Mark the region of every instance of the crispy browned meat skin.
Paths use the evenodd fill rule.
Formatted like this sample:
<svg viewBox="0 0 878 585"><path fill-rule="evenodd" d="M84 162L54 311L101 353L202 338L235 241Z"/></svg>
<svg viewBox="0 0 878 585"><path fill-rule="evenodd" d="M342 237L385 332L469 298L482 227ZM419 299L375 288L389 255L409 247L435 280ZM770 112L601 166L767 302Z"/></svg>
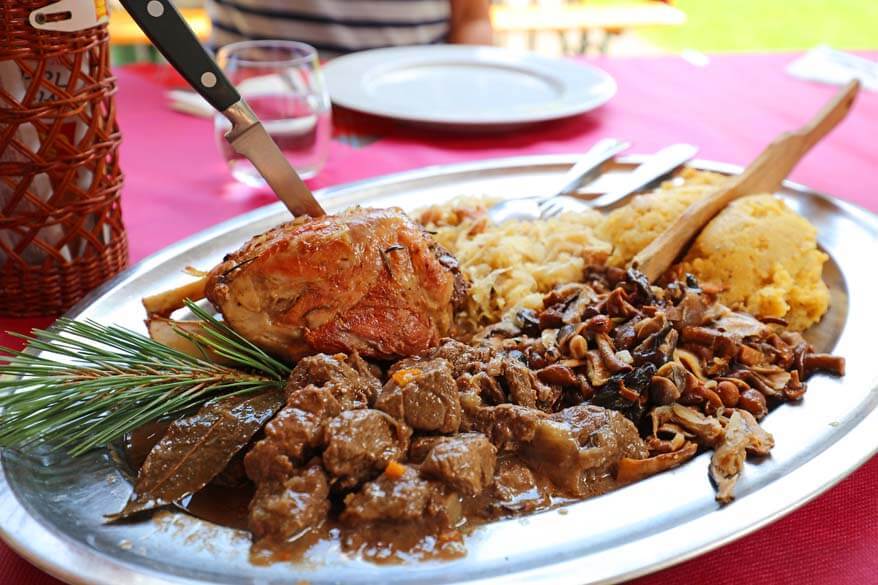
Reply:
<svg viewBox="0 0 878 585"><path fill-rule="evenodd" d="M355 208L342 214L284 224L255 237L213 269L208 278L205 295L222 312L226 321L241 335L274 354L295 360L309 354L357 351L365 357L389 359L416 354L436 344L450 329L455 308L463 299L467 285L457 269L456 260L399 209L382 210Z"/></svg>

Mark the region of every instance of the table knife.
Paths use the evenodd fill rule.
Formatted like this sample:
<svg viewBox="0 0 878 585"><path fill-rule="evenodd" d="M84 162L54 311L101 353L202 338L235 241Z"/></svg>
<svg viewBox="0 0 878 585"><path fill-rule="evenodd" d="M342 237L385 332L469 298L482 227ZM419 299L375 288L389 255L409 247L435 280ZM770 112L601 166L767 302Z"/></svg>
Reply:
<svg viewBox="0 0 878 585"><path fill-rule="evenodd" d="M169 0L120 0L122 4L157 49L200 95L231 122L231 128L224 136L235 151L249 159L278 197L294 216L307 215L314 217L326 215L323 209L264 128L258 118L205 49L174 6Z"/></svg>
<svg viewBox="0 0 878 585"><path fill-rule="evenodd" d="M679 143L664 148L650 157L625 178L624 183L613 190L588 201L591 207L604 209L611 206L631 194L641 190L651 183L673 171L678 167L694 157L698 150L696 146L683 143Z"/></svg>

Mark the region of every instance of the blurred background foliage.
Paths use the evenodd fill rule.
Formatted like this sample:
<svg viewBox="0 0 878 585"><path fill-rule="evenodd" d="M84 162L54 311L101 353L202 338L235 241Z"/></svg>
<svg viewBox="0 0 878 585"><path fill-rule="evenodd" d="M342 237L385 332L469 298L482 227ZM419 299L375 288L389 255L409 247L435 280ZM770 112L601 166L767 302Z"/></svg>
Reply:
<svg viewBox="0 0 878 585"><path fill-rule="evenodd" d="M573 54L607 54L611 56L647 55L695 51L704 53L729 52L800 51L822 44L845 50L878 49L878 0L492 0L496 44L518 49L527 49L550 55ZM114 64L161 60L115 0L109 0L114 15L110 22ZM203 9L203 0L173 0L206 41L210 25ZM297 0L288 0L292 11ZM653 22L665 22L660 26L649 26Z"/></svg>
<svg viewBox="0 0 878 585"><path fill-rule="evenodd" d="M690 49L706 52L798 50L807 49L820 44L827 44L839 49L878 49L878 0L676 0L673 4L687 15L687 23L680 27L647 29L636 33L659 48L671 52ZM622 3L629 0L594 0L609 3Z"/></svg>

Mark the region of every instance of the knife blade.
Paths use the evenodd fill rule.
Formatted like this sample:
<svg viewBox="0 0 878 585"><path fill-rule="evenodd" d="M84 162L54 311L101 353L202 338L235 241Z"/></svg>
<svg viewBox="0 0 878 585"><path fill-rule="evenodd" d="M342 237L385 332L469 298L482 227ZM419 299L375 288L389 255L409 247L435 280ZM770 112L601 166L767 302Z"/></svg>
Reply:
<svg viewBox="0 0 878 585"><path fill-rule="evenodd" d="M577 162L565 173L560 182L564 186L556 191L551 195L568 195L573 193L593 175L599 171L604 163L623 151L630 147L630 143L611 138L606 138L599 141L589 149L581 159Z"/></svg>
<svg viewBox="0 0 878 585"><path fill-rule="evenodd" d="M236 151L249 159L278 197L294 215L308 214L314 217L323 216L325 212L261 124L258 119L213 59L203 47L170 0L120 0L122 4L157 49L201 96L233 124L226 138Z"/></svg>
<svg viewBox="0 0 878 585"><path fill-rule="evenodd" d="M249 159L278 197L294 215L309 215L313 217L324 216L325 212L247 104L243 98L221 113L232 123L232 128L226 133L225 138L235 151Z"/></svg>
<svg viewBox="0 0 878 585"><path fill-rule="evenodd" d="M638 167L626 177L622 185L613 190L586 202L591 206L597 208L605 208L611 206L631 194L640 190L657 179L669 173L694 157L698 150L696 146L684 143L680 143L663 148Z"/></svg>

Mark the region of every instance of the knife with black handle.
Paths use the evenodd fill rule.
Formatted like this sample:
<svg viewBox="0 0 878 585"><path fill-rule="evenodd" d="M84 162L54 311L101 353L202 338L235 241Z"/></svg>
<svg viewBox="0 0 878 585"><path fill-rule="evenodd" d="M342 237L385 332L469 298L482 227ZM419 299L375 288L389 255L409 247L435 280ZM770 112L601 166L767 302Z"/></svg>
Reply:
<svg viewBox="0 0 878 585"><path fill-rule="evenodd" d="M325 212L261 124L259 120L207 51L203 47L170 0L120 0L122 4L157 49L200 95L231 122L232 127L224 137L236 151L249 159L278 197L294 215L323 216Z"/></svg>

